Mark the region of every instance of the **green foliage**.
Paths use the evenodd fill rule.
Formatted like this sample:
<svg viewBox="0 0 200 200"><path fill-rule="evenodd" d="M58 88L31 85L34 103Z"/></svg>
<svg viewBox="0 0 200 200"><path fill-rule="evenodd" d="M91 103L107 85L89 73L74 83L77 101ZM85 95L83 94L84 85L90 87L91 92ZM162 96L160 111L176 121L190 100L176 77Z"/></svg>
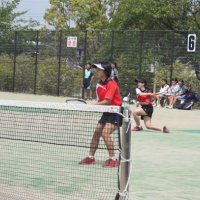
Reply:
<svg viewBox="0 0 200 200"><path fill-rule="evenodd" d="M117 3L117 1L109 0L81 0L83 1L75 0L50 0L51 7L47 10L44 18L49 24L50 25L55 27L55 29L65 29L63 30L69 29L70 25L70 23L74 23L76 24L76 28L80 30L92 29L105 29L109 23L109 16L111 16L116 9Z"/></svg>
<svg viewBox="0 0 200 200"><path fill-rule="evenodd" d="M25 20L21 17L28 11L16 12L15 11L15 10L18 6L20 4L21 0L1 0L0 5L0 29L6 33L9 33L9 30L17 30L15 29L27 30L33 28L34 28L40 24L36 21L31 19L29 20ZM5 32L6 31L8 32Z"/></svg>
<svg viewBox="0 0 200 200"><path fill-rule="evenodd" d="M66 65L62 65L61 68L61 95L68 96L76 96L81 97L82 93L82 87L83 73L83 69L81 68L73 68Z"/></svg>
<svg viewBox="0 0 200 200"><path fill-rule="evenodd" d="M0 57L1 62L0 63L0 88L3 92L4 90L6 91L10 91L12 90L12 86L13 78L12 80L13 74L13 61L11 57L5 54L2 54Z"/></svg>
<svg viewBox="0 0 200 200"><path fill-rule="evenodd" d="M182 79L186 81L184 82L189 82L196 77L194 73L188 65L182 63L176 62L173 66L173 78ZM170 71L169 66L160 66L156 71L154 81L158 84L160 84L161 80L164 78L168 80L169 80L170 76L169 71Z"/></svg>
<svg viewBox="0 0 200 200"><path fill-rule="evenodd" d="M35 69L34 65L35 61L34 58L29 55L24 54L20 54L16 59L16 70L15 87L15 91L20 92L29 93L33 93L34 85L34 79Z"/></svg>
<svg viewBox="0 0 200 200"><path fill-rule="evenodd" d="M49 62L45 62L45 63L39 65L38 68L38 78L37 76L38 81L37 86L39 95L40 94L48 94L52 95L56 94L57 82L58 75L57 64L54 59L50 59Z"/></svg>
<svg viewBox="0 0 200 200"><path fill-rule="evenodd" d="M128 29L134 29L145 30L149 29L174 30L189 30L196 29L200 28L200 2L197 0L178 0L174 1L168 0L102 0L93 1L95 0L81 0L83 1L75 0L50 0L51 7L46 11L45 18L48 23L53 26L57 29L69 29L71 21L74 25L75 23L75 28L80 30L91 29L106 29L104 28L121 29L125 30Z"/></svg>
<svg viewBox="0 0 200 200"><path fill-rule="evenodd" d="M190 29L199 28L199 22L200 24L199 17L200 13L199 6L200 8L199 1L185 0L178 0L174 1L168 0L121 0L119 4L118 8L115 14L112 19L112 23L111 24L113 28L126 29L147 29L178 30L186 30Z"/></svg>
<svg viewBox="0 0 200 200"><path fill-rule="evenodd" d="M35 78L35 74L37 83L36 88L36 93L41 94L56 95L58 86L58 67L59 69L58 61L53 58L48 58L48 62L40 63L39 62L37 66L35 62L35 57L28 55L24 54L20 54L16 59L15 85L15 92L34 93ZM81 68L73 68L63 64L61 65L60 86L60 95L67 96L80 96L81 94L83 71ZM14 59L5 54L0 56L0 90L11 91L13 90L13 83L14 63Z"/></svg>
<svg viewBox="0 0 200 200"><path fill-rule="evenodd" d="M11 29L13 25L14 20L17 20L15 19L23 13L15 13L13 12L16 8L20 1L21 0L14 0L10 1L6 0L1 0L0 5L0 28L3 29Z"/></svg>
<svg viewBox="0 0 200 200"><path fill-rule="evenodd" d="M37 88L37 93L42 94L54 95L57 94L58 84L58 70L59 66L57 61L53 59L49 59L49 61L42 64L38 65ZM60 76L60 95L65 96L81 96L81 90L83 73L82 69L78 68L71 68L64 64L63 64L59 67L61 67Z"/></svg>
<svg viewBox="0 0 200 200"><path fill-rule="evenodd" d="M21 18L26 12L27 11L19 12L15 12L15 10L19 4L21 0L1 0L0 5L0 44L1 42L0 49L0 53L9 53L9 54L13 53L15 40L18 40L20 36L18 35L16 39L15 36L14 30L20 29L21 30L33 30L37 25L38 27L38 22L37 22L33 20L28 20L28 21ZM30 38L31 33L26 32L24 35L26 34L27 38L29 38L29 42L31 37ZM24 40L23 43L25 44L28 40ZM18 41L19 43L23 41Z"/></svg>
<svg viewBox="0 0 200 200"><path fill-rule="evenodd" d="M194 72L191 68L191 67L185 64L179 62L175 62L173 66L173 78L181 79L184 80L185 84L191 84L194 91L196 91L199 95L200 93L200 86L199 82L196 78L196 76ZM168 80L169 82L169 69L165 66L166 67L161 67L157 69L154 80L158 87L157 89L159 89L160 88L161 80L164 78Z"/></svg>

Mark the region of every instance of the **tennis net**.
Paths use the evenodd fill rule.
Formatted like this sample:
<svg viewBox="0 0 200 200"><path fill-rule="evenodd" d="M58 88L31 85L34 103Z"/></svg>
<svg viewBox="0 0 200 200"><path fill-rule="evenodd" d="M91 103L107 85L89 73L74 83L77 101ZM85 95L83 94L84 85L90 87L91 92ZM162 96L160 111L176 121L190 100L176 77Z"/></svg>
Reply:
<svg viewBox="0 0 200 200"><path fill-rule="evenodd" d="M119 167L107 169L102 168L101 165L108 157L108 152L103 140L101 139L95 156L97 161L96 165L79 165L78 162L83 158L88 155L91 139L98 121L104 112L119 113L121 107L109 106L96 106L92 105L37 102L0 100L0 156L1 160L0 165L0 197L4 199L23 200L31 200L35 199L50 200L62 200L66 199L81 200L88 200L92 199L105 200L110 200L114 199L119 189ZM120 131L119 127L112 136L114 144L114 150L117 157L120 157Z"/></svg>

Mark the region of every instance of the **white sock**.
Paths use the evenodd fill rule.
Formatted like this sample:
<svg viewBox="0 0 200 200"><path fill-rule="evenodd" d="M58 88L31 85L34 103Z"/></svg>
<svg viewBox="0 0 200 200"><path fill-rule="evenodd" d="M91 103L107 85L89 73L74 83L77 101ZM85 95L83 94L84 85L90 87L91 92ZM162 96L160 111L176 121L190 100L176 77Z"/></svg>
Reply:
<svg viewBox="0 0 200 200"><path fill-rule="evenodd" d="M116 161L117 159L115 156L114 157L110 157L108 158Z"/></svg>
<svg viewBox="0 0 200 200"><path fill-rule="evenodd" d="M92 159L94 159L94 156L90 155L88 157Z"/></svg>

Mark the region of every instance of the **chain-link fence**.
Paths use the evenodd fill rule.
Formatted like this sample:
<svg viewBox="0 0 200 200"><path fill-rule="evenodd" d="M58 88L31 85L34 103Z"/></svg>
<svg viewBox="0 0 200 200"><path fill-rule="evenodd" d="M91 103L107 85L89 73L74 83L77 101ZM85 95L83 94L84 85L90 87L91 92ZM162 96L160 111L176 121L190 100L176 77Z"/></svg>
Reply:
<svg viewBox="0 0 200 200"><path fill-rule="evenodd" d="M160 87L160 79L165 78L170 81L173 77L181 78L193 84L195 90L200 91L198 77L199 79L200 43L200 31L194 31L122 31L50 31L20 31L10 32L6 30L0 30L0 90L5 91L23 92L27 93L56 95L69 96L82 96L82 82L84 74L84 67L86 62L90 62L103 60L114 61L118 63L119 79L119 83L122 95L126 95L134 89L135 85L135 79L138 77L143 77L147 79L150 87ZM67 42L70 36L77 37L77 46L73 47L68 47ZM194 52L187 52L188 42L188 34L196 34L196 49L195 46L195 39L191 38L189 46Z"/></svg>

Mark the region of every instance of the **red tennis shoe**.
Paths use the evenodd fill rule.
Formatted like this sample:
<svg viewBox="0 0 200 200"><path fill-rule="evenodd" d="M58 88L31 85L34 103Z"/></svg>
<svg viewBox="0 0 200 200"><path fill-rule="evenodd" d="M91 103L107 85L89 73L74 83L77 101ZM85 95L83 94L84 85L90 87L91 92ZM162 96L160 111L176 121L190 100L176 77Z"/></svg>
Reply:
<svg viewBox="0 0 200 200"><path fill-rule="evenodd" d="M94 158L87 157L85 158L78 163L81 164L87 164L85 165L95 164L96 162Z"/></svg>
<svg viewBox="0 0 200 200"><path fill-rule="evenodd" d="M144 129L142 127L136 126L133 128L132 127L132 131L142 131Z"/></svg>
<svg viewBox="0 0 200 200"><path fill-rule="evenodd" d="M170 133L169 129L165 126L164 126L162 131L164 132L162 133Z"/></svg>
<svg viewBox="0 0 200 200"><path fill-rule="evenodd" d="M116 159L117 160L109 159L107 160L106 160L102 166L104 168L109 168L116 167L120 165L119 161Z"/></svg>

